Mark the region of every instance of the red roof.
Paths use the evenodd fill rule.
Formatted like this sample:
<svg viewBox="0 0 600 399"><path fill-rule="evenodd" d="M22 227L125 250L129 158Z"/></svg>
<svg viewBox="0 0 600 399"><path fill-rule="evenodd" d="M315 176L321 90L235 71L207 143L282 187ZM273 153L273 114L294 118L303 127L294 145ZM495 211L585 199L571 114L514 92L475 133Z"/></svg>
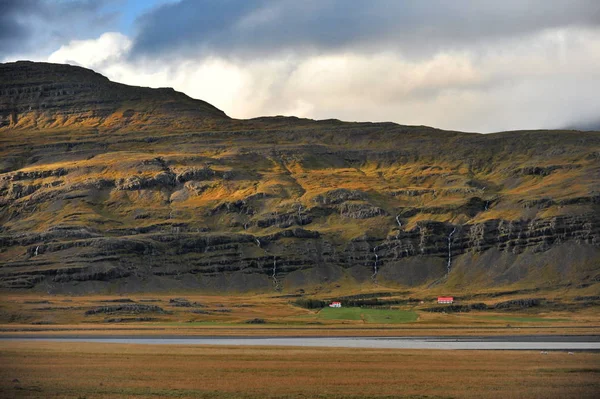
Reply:
<svg viewBox="0 0 600 399"><path fill-rule="evenodd" d="M438 301L443 300L453 300L453 297L438 297Z"/></svg>
<svg viewBox="0 0 600 399"><path fill-rule="evenodd" d="M336 301L332 302L332 304L341 304L341 302L337 302Z"/></svg>

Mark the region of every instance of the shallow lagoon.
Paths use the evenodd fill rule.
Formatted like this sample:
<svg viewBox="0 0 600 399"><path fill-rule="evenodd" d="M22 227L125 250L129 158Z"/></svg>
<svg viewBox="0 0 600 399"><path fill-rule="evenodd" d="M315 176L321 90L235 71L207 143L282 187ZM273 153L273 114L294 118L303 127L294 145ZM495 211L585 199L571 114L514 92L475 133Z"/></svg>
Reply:
<svg viewBox="0 0 600 399"><path fill-rule="evenodd" d="M457 338L422 337L418 338L385 338L313 337L307 338L293 337L289 338L269 337L250 337L236 338L214 337L190 338L156 338L122 337L105 338L91 337L74 337L52 338L39 337L33 338L1 338L5 340L63 342L83 342L129 344L170 345L218 345L241 346L281 346L304 347L335 347L358 348L393 349L430 349L455 350L600 350L600 343L596 337L571 337L567 336L551 337L514 337Z"/></svg>

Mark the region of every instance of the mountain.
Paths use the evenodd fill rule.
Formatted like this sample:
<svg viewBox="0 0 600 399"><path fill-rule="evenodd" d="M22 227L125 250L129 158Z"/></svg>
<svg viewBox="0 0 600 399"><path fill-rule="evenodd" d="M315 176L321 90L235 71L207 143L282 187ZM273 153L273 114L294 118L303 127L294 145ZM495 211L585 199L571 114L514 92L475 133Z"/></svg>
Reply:
<svg viewBox="0 0 600 399"><path fill-rule="evenodd" d="M483 135L388 123L348 123L335 120L316 121L291 117L268 117L237 121L211 105L170 89L138 88L115 83L90 70L67 65L19 62L0 65L0 284L4 288L58 293L121 292L171 290L294 292L301 289L337 288L350 290L377 286L430 288L452 292L505 287L534 288L570 285L600 287L600 132L561 131L517 131Z"/></svg>
<svg viewBox="0 0 600 399"><path fill-rule="evenodd" d="M206 120L214 121L227 118L224 112L203 101L193 99L170 88L154 89L130 86L112 82L105 77L88 69L66 65L21 61L14 63L0 64L0 75L2 79L0 94L0 127L15 129L41 129L57 127L89 127L111 131L151 128L196 128L203 125Z"/></svg>

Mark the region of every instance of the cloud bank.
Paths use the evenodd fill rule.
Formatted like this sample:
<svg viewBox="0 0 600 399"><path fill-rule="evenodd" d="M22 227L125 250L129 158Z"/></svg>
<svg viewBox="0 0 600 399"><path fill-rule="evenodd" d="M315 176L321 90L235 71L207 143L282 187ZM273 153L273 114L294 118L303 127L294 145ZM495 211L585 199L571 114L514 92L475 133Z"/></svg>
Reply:
<svg viewBox="0 0 600 399"><path fill-rule="evenodd" d="M0 0L0 58L10 58L14 59L20 56L28 57L34 54L39 56L52 51L62 44L78 38L89 38L96 37L106 31L107 27L115 24L118 14L117 12L108 10L104 7L116 1L74 0Z"/></svg>
<svg viewBox="0 0 600 399"><path fill-rule="evenodd" d="M572 26L588 27L600 24L600 5L594 0L549 1L545 0L426 0L381 0L359 1L335 0L184 0L177 3L165 5L141 17L139 21L139 31L133 50L136 54L194 53L203 52L222 55L253 57L257 54L270 54L281 51L304 52L344 50L380 51L385 50L402 51L405 55L422 54L450 48L469 46L476 42L522 36L542 30Z"/></svg>

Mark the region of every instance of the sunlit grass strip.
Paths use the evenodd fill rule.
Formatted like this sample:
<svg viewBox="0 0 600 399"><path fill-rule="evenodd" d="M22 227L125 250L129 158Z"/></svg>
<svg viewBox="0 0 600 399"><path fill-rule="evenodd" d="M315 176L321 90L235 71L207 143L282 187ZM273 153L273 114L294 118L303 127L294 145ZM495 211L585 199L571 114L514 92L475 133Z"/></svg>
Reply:
<svg viewBox="0 0 600 399"><path fill-rule="evenodd" d="M417 313L412 311L391 309L376 309L352 307L350 308L325 308L320 311L318 315L318 319L331 320L362 320L368 323L376 323L380 324L395 323L407 323L416 321L418 317Z"/></svg>

